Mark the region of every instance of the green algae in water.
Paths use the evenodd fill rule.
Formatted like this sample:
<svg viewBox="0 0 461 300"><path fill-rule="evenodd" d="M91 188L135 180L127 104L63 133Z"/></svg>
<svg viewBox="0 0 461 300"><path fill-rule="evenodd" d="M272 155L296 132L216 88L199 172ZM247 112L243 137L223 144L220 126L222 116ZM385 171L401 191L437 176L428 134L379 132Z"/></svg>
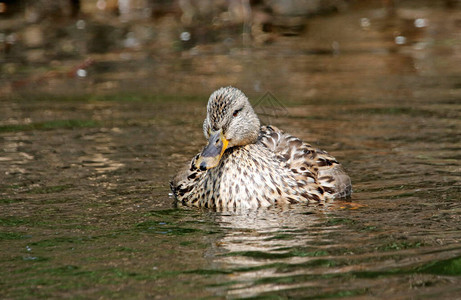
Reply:
<svg viewBox="0 0 461 300"><path fill-rule="evenodd" d="M425 243L418 241L414 241L416 242L394 242L381 246L377 247L377 250L382 251L394 251L406 249L419 248L425 245L423 244Z"/></svg>
<svg viewBox="0 0 461 300"><path fill-rule="evenodd" d="M26 201L25 199L15 199L5 198L1 198L0 200L0 204L9 204L21 202Z"/></svg>
<svg viewBox="0 0 461 300"><path fill-rule="evenodd" d="M146 221L136 225L137 228L144 231L156 233L160 234L173 235L179 236L184 235L203 232L201 229L189 228L173 226L168 226L166 222L152 221Z"/></svg>
<svg viewBox="0 0 461 300"><path fill-rule="evenodd" d="M0 218L0 226L10 226L15 227L20 225L29 224L30 224L30 221L24 218L21 218L13 216L8 216L10 217L6 217Z"/></svg>
<svg viewBox="0 0 461 300"><path fill-rule="evenodd" d="M432 274L452 276L461 276L461 257L456 257L451 259L432 262L418 269L417 271L424 273L428 273Z"/></svg>
<svg viewBox="0 0 461 300"><path fill-rule="evenodd" d="M0 232L0 241L5 240L18 240L27 238L29 237L24 234L15 232Z"/></svg>

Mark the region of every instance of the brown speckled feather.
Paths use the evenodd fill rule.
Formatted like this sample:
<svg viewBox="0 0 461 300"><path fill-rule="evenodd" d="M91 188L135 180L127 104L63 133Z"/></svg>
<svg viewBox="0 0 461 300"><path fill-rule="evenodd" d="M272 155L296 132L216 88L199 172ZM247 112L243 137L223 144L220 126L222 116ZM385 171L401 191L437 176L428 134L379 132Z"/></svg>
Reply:
<svg viewBox="0 0 461 300"><path fill-rule="evenodd" d="M316 185L320 185L325 191L325 198L329 199L341 197L349 197L352 191L350 179L336 159L325 151L317 149L295 137L285 133L274 126L263 126L261 129L261 142L272 151L282 160L286 162L286 167L293 171L299 180L305 180L312 190Z"/></svg>

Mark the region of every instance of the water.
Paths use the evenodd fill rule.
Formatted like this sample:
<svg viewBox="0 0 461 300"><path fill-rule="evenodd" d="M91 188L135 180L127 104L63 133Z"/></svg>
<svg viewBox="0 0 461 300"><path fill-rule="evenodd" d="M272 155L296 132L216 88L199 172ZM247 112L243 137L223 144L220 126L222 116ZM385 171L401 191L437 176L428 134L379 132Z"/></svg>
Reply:
<svg viewBox="0 0 461 300"><path fill-rule="evenodd" d="M141 60L136 75L123 74L119 84L115 78L127 63L113 61L109 70L96 60L94 74L85 79L53 77L38 84L32 81L2 97L0 104L0 294L2 298L272 298L276 299L293 298L457 298L461 293L461 138L461 75L460 12L456 10L405 8L395 17L385 17L383 9L368 7L310 20L308 31L298 36L279 37L270 45L224 53L211 51L194 54L187 50L164 61ZM269 90L284 109L282 114L261 116L283 129L330 152L342 162L352 178L354 193L350 200L333 201L324 206L294 206L290 209L275 208L257 211L220 213L204 210L174 208L167 182L205 143L201 129L207 97L215 88L232 83L246 92L254 103ZM118 94L101 91L100 86L118 86L123 92ZM395 44L397 36L405 36L405 44ZM130 86L130 76L142 91ZM428 24L421 29L413 24Z"/></svg>

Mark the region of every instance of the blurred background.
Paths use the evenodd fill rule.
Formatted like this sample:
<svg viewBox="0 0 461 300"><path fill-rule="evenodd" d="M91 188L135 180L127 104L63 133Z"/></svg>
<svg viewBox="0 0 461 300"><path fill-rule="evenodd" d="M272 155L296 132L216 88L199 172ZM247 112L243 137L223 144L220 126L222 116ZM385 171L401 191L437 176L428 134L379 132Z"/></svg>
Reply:
<svg viewBox="0 0 461 300"><path fill-rule="evenodd" d="M396 74L434 76L440 71L459 74L457 64L445 64L437 55L449 56L459 62L461 58L459 0L418 1L404 0L376 0L372 1L350 0L178 0L174 1L146 0L33 0L0 1L0 88L3 94L22 91L61 93L104 93L133 92L171 94L205 94L222 85L235 85L248 93L257 95L267 90L276 91L280 95L302 98L317 97L368 97L370 89L386 95L400 89L402 82L382 82L381 75L392 76Z"/></svg>

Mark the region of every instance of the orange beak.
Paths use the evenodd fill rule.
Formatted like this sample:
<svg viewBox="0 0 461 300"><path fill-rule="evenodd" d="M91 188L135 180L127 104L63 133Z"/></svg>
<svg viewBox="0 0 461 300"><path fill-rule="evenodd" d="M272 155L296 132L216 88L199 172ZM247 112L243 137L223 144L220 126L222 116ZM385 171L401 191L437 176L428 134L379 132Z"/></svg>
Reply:
<svg viewBox="0 0 461 300"><path fill-rule="evenodd" d="M196 167L202 170L210 169L216 167L219 163L222 156L225 150L227 149L229 141L225 138L221 130L209 133L210 135L208 143L202 151L199 157L196 161Z"/></svg>

